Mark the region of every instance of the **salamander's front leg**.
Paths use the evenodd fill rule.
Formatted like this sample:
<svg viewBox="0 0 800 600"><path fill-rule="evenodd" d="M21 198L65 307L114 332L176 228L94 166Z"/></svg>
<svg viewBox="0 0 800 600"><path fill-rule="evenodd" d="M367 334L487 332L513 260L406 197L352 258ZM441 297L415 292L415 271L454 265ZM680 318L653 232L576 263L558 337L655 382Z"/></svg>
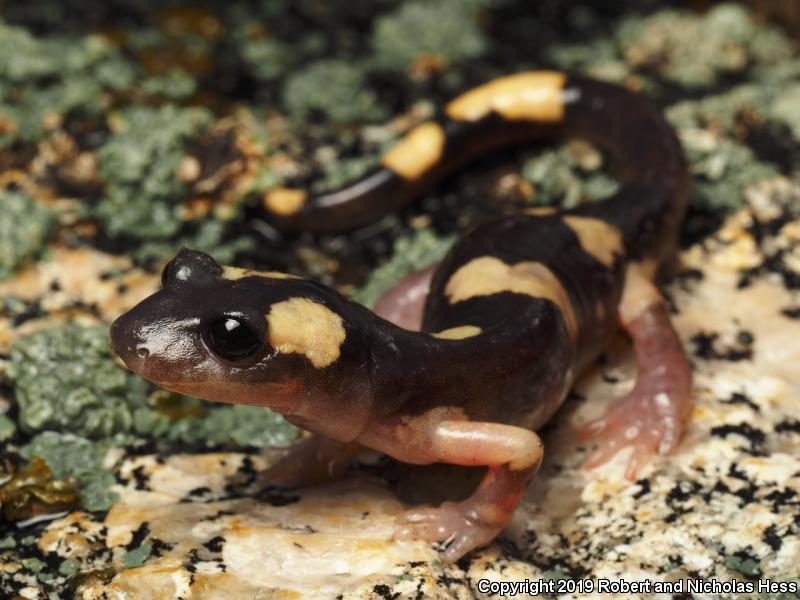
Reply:
<svg viewBox="0 0 800 600"><path fill-rule="evenodd" d="M490 543L506 525L521 500L527 485L541 463L543 452L542 443L537 434L526 429L495 423L444 420L437 423L408 423L394 428L398 447L386 449L400 460L421 464L438 462L469 466L487 466L489 470L474 493L465 500L458 502L446 502L436 508L421 508L408 511L400 518L395 534L395 538L446 542L445 560L454 561L473 549Z"/></svg>
<svg viewBox="0 0 800 600"><path fill-rule="evenodd" d="M365 449L355 442L347 443L338 442L318 435L313 435L292 445L285 456L272 466L257 474L256 484L259 489L271 486L296 487L319 484L340 479L344 476L350 463Z"/></svg>
<svg viewBox="0 0 800 600"><path fill-rule="evenodd" d="M625 475L633 481L641 467L656 452L664 456L676 448L685 429L692 406L691 389L691 372L680 339L670 323L668 308L655 286L637 270L630 269L628 273L620 309L620 319L623 327L631 337L638 365L638 374L634 388L629 395L615 403L602 418L587 425L579 434L579 439L597 439L600 445L586 460L586 467L595 467L607 461L619 450L633 445L633 452Z"/></svg>

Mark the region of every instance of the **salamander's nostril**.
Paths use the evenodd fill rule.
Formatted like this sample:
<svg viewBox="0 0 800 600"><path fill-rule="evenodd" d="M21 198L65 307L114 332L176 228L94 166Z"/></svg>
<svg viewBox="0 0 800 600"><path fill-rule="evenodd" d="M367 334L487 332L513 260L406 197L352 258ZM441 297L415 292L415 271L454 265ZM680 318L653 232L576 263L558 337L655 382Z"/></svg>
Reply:
<svg viewBox="0 0 800 600"><path fill-rule="evenodd" d="M143 346L139 346L136 350L137 355L142 358L146 358L148 357L150 353L147 347Z"/></svg>

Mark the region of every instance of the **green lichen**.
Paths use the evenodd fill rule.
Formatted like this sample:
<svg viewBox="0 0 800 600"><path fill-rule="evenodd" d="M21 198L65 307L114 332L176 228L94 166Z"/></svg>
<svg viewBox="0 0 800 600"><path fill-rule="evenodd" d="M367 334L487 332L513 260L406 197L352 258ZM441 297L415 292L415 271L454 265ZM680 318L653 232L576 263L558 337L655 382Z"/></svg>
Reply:
<svg viewBox="0 0 800 600"><path fill-rule="evenodd" d="M392 254L390 259L371 273L367 282L352 294L353 300L370 307L403 276L428 266L442 259L455 241L456 235L451 235L440 237L430 230L424 229L408 237L399 238L394 245Z"/></svg>
<svg viewBox="0 0 800 600"><path fill-rule="evenodd" d="M4 415L0 415L0 443L12 438L16 431L16 424L10 419Z"/></svg>
<svg viewBox="0 0 800 600"><path fill-rule="evenodd" d="M131 256L136 265L148 265L166 257L175 255L180 249L184 247L205 252L211 255L220 263L229 263L233 262L237 254L254 249L256 244L254 239L241 235L237 237L226 236L228 225L224 222L216 220L209 220L199 223L193 232L162 240L148 240L143 242L132 251Z"/></svg>
<svg viewBox="0 0 800 600"><path fill-rule="evenodd" d="M253 38L249 35L244 35L241 44L241 54L244 61L253 75L260 80L271 81L284 74L293 63L293 56L292 49L285 44L276 39L264 36Z"/></svg>
<svg viewBox="0 0 800 600"><path fill-rule="evenodd" d="M183 109L168 104L158 108L135 106L127 108L116 115L113 120L117 132L98 151L101 174L105 181L104 196L94 212L110 235L124 235L145 239L163 239L175 235L181 227L180 203L184 198L185 188L177 176L179 166L186 153L188 143L202 133L210 121L210 115L206 110L198 108Z"/></svg>
<svg viewBox="0 0 800 600"><path fill-rule="evenodd" d="M20 560L23 567L37 573L43 570L46 566L45 562L35 557L31 557Z"/></svg>
<svg viewBox="0 0 800 600"><path fill-rule="evenodd" d="M717 6L701 17L688 11L664 10L651 15L624 19L616 30L616 39L622 55L633 67L655 71L665 79L687 87L711 86L727 75L741 73L754 65L774 64L791 58L793 54L792 44L779 28L757 24L745 7L730 3Z"/></svg>
<svg viewBox="0 0 800 600"><path fill-rule="evenodd" d="M129 88L135 80L137 70L115 48L98 36L36 38L23 28L10 26L0 20L0 147L18 140L34 142L42 138L48 130L59 126L63 120L88 117L98 114L109 105L109 93Z"/></svg>
<svg viewBox="0 0 800 600"><path fill-rule="evenodd" d="M135 427L138 434L164 439L197 448L204 448L234 444L240 447L262 447L286 445L298 436L298 430L286 422L281 416L266 408L236 405L232 406L220 406L209 403L202 403L207 410L202 416L192 416L176 419L162 411L139 409L135 415ZM194 399L184 399L184 402L190 402Z"/></svg>
<svg viewBox="0 0 800 600"><path fill-rule="evenodd" d="M771 86L760 84L744 84L733 88L721 94L706 96L699 100L679 102L668 108L665 114L673 126L682 131L699 129L713 130L715 136L741 137L742 130L749 121L754 127L757 122L767 120L770 115L769 107L776 92Z"/></svg>
<svg viewBox="0 0 800 600"><path fill-rule="evenodd" d="M26 458L37 456L42 458L57 479L75 479L81 484L79 489L81 504L86 510L93 511L107 510L119 496L113 492L109 488L116 483L116 478L111 471L102 466L108 449L107 445L93 442L85 438L68 433L61 433L46 431L35 436L19 453Z"/></svg>
<svg viewBox="0 0 800 600"><path fill-rule="evenodd" d="M754 182L774 176L779 172L776 166L759 160L745 141L751 129L759 128L768 131L775 128L777 122L771 118L770 107L774 91L767 87L748 84L734 88L726 93L705 98L699 101L689 101L676 104L667 111L667 118L676 128L688 160L693 178L693 203L700 208L727 211L734 210L742 206L744 189Z"/></svg>
<svg viewBox="0 0 800 600"><path fill-rule="evenodd" d="M60 575L70 577L74 575L79 571L79 567L78 563L70 559L66 559L60 563L58 571Z"/></svg>
<svg viewBox="0 0 800 600"><path fill-rule="evenodd" d="M405 3L393 12L379 18L376 23L372 40L374 51L374 63L379 69L404 70L411 66L420 56L432 56L451 64L480 56L488 50L490 43L478 25L477 10L482 3L472 0L455 2L451 0L429 0Z"/></svg>
<svg viewBox="0 0 800 600"><path fill-rule="evenodd" d="M0 539L0 550L12 549L17 547L17 541L10 535Z"/></svg>
<svg viewBox="0 0 800 600"><path fill-rule="evenodd" d="M636 75L645 93L660 93L661 80L689 88L709 87L721 83L727 77L744 74L750 70L756 72L784 68L795 52L791 40L778 28L758 23L746 8L738 4L719 4L704 15L688 10L661 10L645 15L633 15L622 18L615 26L611 36L598 36L579 43L555 42L545 49L546 56L558 67L571 70L581 70L598 78L620 82L632 75Z"/></svg>
<svg viewBox="0 0 800 600"><path fill-rule="evenodd" d="M321 114L334 123L362 122L380 120L386 116L384 109L379 105L376 94L367 86L363 69L351 62L339 60L321 60L294 74L289 77L284 88L283 101L290 114L299 119L316 112Z"/></svg>
<svg viewBox="0 0 800 600"><path fill-rule="evenodd" d="M13 345L6 374L14 384L21 428L29 432L48 430L71 433L95 440L105 440L115 443L130 443L136 436L161 439L194 447L229 445L252 447L286 444L297 436L297 430L275 413L267 409L243 406L222 406L192 398L175 396L187 411L172 403L167 411L162 400L164 394L139 377L127 372L112 361L106 328L72 324L36 332ZM89 474L83 475L84 483L97 490L114 482L100 470L96 480L88 481ZM51 466L56 473L63 472L62 465ZM200 402L202 410L195 410Z"/></svg>
<svg viewBox="0 0 800 600"><path fill-rule="evenodd" d="M783 87L777 95L771 107L770 113L774 119L783 123L789 127L795 139L800 141L800 82L789 86Z"/></svg>
<svg viewBox="0 0 800 600"><path fill-rule="evenodd" d="M177 69L173 69L165 73L150 77L142 81L141 86L141 90L146 94L154 96L159 96L173 101L188 99L197 89L197 83L195 79L183 70Z"/></svg>
<svg viewBox="0 0 800 600"><path fill-rule="evenodd" d="M545 52L550 61L556 66L564 70L575 71L581 70L587 74L599 79L617 82L623 82L631 72L631 67L622 57L616 44L613 40L606 37L599 37L580 44L562 43L555 43L546 48Z"/></svg>
<svg viewBox="0 0 800 600"><path fill-rule="evenodd" d="M726 139L716 140L711 147L704 140L705 136L701 134L696 137L682 132L681 138L687 156L690 162L690 171L693 175L692 194L692 202L696 207L718 210L731 211L740 207L743 202L745 188L758 181L773 177L778 174L778 169L771 164L758 161L748 146Z"/></svg>
<svg viewBox="0 0 800 600"><path fill-rule="evenodd" d="M8 277L21 265L39 255L53 230L56 223L56 214L22 192L0 190L0 205L3 215L0 219L0 279Z"/></svg>
<svg viewBox="0 0 800 600"><path fill-rule="evenodd" d="M750 577L755 577L761 574L761 568L758 560L749 557L736 555L730 555L725 557L723 563L725 567L729 569Z"/></svg>
<svg viewBox="0 0 800 600"><path fill-rule="evenodd" d="M127 552L122 558L123 565L127 568L135 568L143 565L145 561L149 558L152 552L152 544L148 543L144 543L136 548Z"/></svg>
<svg viewBox="0 0 800 600"><path fill-rule="evenodd" d="M145 381L129 374L112 361L106 328L69 324L34 333L18 341L12 348L6 375L13 382L19 410L19 423L24 431L35 432L50 429L69 432L95 439L102 438L130 430L133 422L133 410L145 404Z"/></svg>
<svg viewBox="0 0 800 600"><path fill-rule="evenodd" d="M583 202L596 200L607 197L617 190L618 184L613 178L600 170L604 162L602 153L587 144L579 143L564 144L557 149L544 151L525 161L522 168L522 174L533 186L533 203L540 206L555 205L571 208Z"/></svg>

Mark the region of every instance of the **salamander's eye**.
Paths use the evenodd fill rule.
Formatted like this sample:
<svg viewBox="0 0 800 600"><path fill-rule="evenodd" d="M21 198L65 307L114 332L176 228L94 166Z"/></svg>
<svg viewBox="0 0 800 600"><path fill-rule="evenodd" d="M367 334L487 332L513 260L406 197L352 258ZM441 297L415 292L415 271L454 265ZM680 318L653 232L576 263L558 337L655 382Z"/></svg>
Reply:
<svg viewBox="0 0 800 600"><path fill-rule="evenodd" d="M224 359L233 360L242 359L255 353L261 345L261 341L258 335L241 319L234 316L224 316L211 323L207 329L207 338L212 351Z"/></svg>

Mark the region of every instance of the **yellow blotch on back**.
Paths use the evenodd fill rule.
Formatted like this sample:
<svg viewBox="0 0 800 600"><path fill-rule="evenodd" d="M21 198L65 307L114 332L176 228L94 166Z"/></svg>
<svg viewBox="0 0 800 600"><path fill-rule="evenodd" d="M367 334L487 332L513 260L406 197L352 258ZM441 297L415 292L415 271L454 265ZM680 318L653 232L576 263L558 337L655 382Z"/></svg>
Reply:
<svg viewBox="0 0 800 600"><path fill-rule="evenodd" d="M269 342L278 352L304 354L316 368L326 367L336 361L340 354L340 348L347 336L340 316L325 306L306 298L297 297L273 304L267 316Z"/></svg>
<svg viewBox="0 0 800 600"><path fill-rule="evenodd" d="M401 140L390 149L382 158L382 164L403 178L409 180L417 179L440 160L443 152L445 141L445 135L441 126L433 122L428 122L419 125L413 129Z"/></svg>
<svg viewBox="0 0 800 600"><path fill-rule="evenodd" d="M612 267L616 256L624 254L624 247L621 233L617 228L602 220L596 218L568 215L563 217L565 223L577 236L580 244L584 251L595 258L607 267Z"/></svg>
<svg viewBox="0 0 800 600"><path fill-rule="evenodd" d="M494 257L484 256L473 260L459 268L452 276L445 287L445 292L451 304L479 296L487 296L504 292L518 293L549 300L559 307L571 336L575 338L577 331L577 322L574 310L566 291L554 273L542 263L530 261L509 265Z"/></svg>
<svg viewBox="0 0 800 600"><path fill-rule="evenodd" d="M567 77L562 73L555 71L536 71L502 77L462 94L447 105L446 112L450 118L462 121L476 121L494 112L509 120L522 120L542 122L557 122L562 120L564 115L563 89Z"/></svg>
<svg viewBox="0 0 800 600"><path fill-rule="evenodd" d="M276 279L300 279L299 277L289 274L276 271L257 271L230 266L223 266L223 278L230 280L238 280L247 277L260 277Z"/></svg>
<svg viewBox="0 0 800 600"><path fill-rule="evenodd" d="M473 325L464 325L460 326L454 327L438 332L430 334L434 337L442 339L457 340L465 339L470 337L474 337L482 332L481 328Z"/></svg>
<svg viewBox="0 0 800 600"><path fill-rule="evenodd" d="M277 215L284 216L289 216L299 211L305 203L307 199L307 191L300 189L296 189L281 187L277 187L265 192L262 198L262 203L267 210Z"/></svg>

